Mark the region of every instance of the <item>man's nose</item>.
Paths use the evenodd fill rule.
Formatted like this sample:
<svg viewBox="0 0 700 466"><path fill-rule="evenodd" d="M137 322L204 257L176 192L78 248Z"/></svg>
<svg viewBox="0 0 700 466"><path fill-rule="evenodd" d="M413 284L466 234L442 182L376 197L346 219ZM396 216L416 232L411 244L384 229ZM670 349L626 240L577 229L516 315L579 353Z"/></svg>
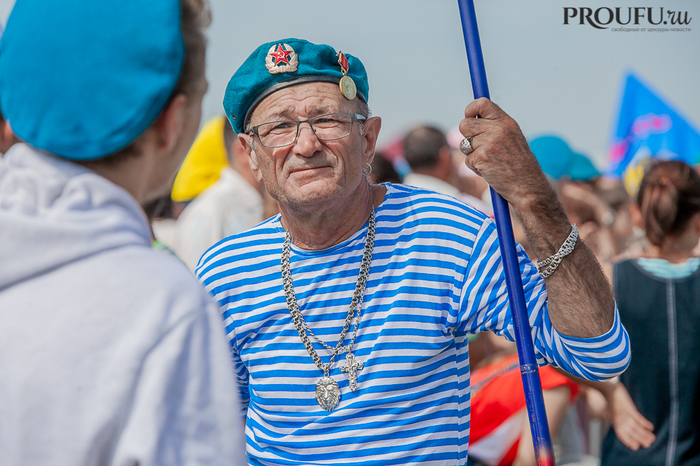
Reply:
<svg viewBox="0 0 700 466"><path fill-rule="evenodd" d="M310 124L307 122L302 122L299 128L299 132L295 146L298 153L305 156L312 156L316 151L320 150L321 143Z"/></svg>

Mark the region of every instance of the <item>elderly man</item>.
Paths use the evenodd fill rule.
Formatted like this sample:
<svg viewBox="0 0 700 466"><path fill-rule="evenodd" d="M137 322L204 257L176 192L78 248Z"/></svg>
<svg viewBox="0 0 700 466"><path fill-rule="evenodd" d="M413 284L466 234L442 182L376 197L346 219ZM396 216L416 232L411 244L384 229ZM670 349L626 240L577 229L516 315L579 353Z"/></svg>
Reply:
<svg viewBox="0 0 700 466"><path fill-rule="evenodd" d="M237 465L245 463L242 427L235 414L240 411L236 383L216 305L180 261L151 249L149 226L141 206L169 191L175 173L197 132L206 85L204 74L206 5L199 0L124 0L120 2L16 0L0 45L0 94L4 117L22 142L12 145L0 162L0 465Z"/></svg>
<svg viewBox="0 0 700 466"><path fill-rule="evenodd" d="M261 45L232 77L225 93L224 109L247 152L253 173L279 203L281 214L246 232L221 241L206 253L197 269L198 276L220 304L246 406L247 450L250 464L466 464L469 435L470 401L467 335L489 330L514 338L495 225L486 215L448 196L399 185L370 185L366 176L381 126L381 118L369 116L367 74L358 58L302 40L288 39ZM461 125L469 164L510 201L524 223L539 258L554 256L554 266L537 269L520 249L520 268L538 359L590 379L606 379L623 371L629 360L628 338L620 323L609 286L593 256L577 237L515 122L493 103L483 99L468 104Z"/></svg>

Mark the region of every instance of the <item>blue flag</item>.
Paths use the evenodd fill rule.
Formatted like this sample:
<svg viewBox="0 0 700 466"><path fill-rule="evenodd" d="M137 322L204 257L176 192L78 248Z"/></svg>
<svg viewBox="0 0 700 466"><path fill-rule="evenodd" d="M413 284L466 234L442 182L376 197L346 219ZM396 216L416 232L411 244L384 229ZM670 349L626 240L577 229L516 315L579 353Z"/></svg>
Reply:
<svg viewBox="0 0 700 466"><path fill-rule="evenodd" d="M616 132L615 131L609 152L607 175L623 178L629 192L634 193L644 173L644 167L651 158L658 158L666 160L682 160L693 166L700 164L700 133L636 77L630 73L626 77L625 85Z"/></svg>

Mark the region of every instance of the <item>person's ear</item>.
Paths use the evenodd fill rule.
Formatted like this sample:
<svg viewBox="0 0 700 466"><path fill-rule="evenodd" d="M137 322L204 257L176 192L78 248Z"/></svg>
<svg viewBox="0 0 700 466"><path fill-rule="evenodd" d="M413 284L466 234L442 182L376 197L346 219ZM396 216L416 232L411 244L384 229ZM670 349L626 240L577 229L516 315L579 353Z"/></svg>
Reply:
<svg viewBox="0 0 700 466"><path fill-rule="evenodd" d="M630 210L630 217L633 223L637 228L644 229L644 225L642 215L640 210L636 203L632 203L629 208Z"/></svg>
<svg viewBox="0 0 700 466"><path fill-rule="evenodd" d="M700 213L697 213L692 219L691 221L695 222L695 229L698 234L700 234Z"/></svg>
<svg viewBox="0 0 700 466"><path fill-rule="evenodd" d="M188 101L187 97L183 94L178 94L173 97L162 111L152 126L155 136L155 140L156 146L160 151L167 152L173 149L176 145L183 127L186 116L186 108Z"/></svg>
<svg viewBox="0 0 700 466"><path fill-rule="evenodd" d="M381 117L372 117L365 121L363 126L364 126L362 134L363 139L362 148L362 159L364 163L371 164L375 152L377 140L381 127Z"/></svg>
<svg viewBox="0 0 700 466"><path fill-rule="evenodd" d="M441 147L438 153L438 158L443 162L441 163L452 165L452 159L451 148L448 146L450 145L446 145Z"/></svg>
<svg viewBox="0 0 700 466"><path fill-rule="evenodd" d="M21 142L16 136L12 130L9 121L0 119L0 154L3 154L8 151L10 147L16 143Z"/></svg>
<svg viewBox="0 0 700 466"><path fill-rule="evenodd" d="M262 182L262 172L260 168L257 154L255 150L253 135L249 135L242 133L238 133L238 140L240 144L243 148L247 155L248 163L255 178L258 183Z"/></svg>

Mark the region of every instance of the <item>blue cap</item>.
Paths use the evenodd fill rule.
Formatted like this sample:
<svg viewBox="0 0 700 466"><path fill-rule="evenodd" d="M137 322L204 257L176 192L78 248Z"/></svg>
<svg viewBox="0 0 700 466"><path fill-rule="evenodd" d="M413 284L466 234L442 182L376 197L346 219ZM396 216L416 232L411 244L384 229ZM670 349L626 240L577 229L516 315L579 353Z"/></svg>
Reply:
<svg viewBox="0 0 700 466"><path fill-rule="evenodd" d="M67 0L63 1L17 0L9 17L0 45L0 108L17 136L31 145L70 160L93 160L107 156L127 146L146 130L161 112L171 97L181 74L184 58L180 0Z"/></svg>
<svg viewBox="0 0 700 466"><path fill-rule="evenodd" d="M565 177L575 181L586 181L601 175L589 159L585 155L574 152L564 140L555 136L542 136L533 139L530 143L530 147L545 174L556 180Z"/></svg>
<svg viewBox="0 0 700 466"><path fill-rule="evenodd" d="M305 40L290 38L261 45L252 53L235 73L227 85L223 104L226 115L236 133L241 133L244 129L247 120L254 109L264 98L281 89L294 85L309 82L329 82L338 84L343 76L338 54L331 46L323 44L314 44ZM344 54L348 61L347 74L354 81L358 95L368 103L369 88L366 70L359 59L349 54Z"/></svg>

